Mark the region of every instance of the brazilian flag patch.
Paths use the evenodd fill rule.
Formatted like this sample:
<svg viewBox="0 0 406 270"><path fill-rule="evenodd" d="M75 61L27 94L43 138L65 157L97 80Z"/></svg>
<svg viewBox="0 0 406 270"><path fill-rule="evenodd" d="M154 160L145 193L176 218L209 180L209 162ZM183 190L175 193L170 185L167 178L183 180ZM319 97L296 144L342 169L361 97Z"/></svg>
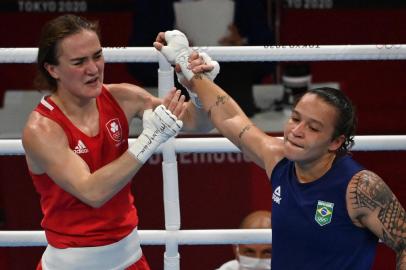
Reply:
<svg viewBox="0 0 406 270"><path fill-rule="evenodd" d="M315 219L317 223L321 226L323 226L329 224L331 221L333 213L334 203L327 202L318 200L318 202L315 214Z"/></svg>

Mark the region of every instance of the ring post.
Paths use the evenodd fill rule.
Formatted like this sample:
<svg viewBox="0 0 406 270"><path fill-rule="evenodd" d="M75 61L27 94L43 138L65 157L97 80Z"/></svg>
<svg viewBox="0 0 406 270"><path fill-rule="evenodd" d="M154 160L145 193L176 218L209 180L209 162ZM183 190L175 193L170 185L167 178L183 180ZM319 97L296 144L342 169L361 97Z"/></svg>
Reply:
<svg viewBox="0 0 406 270"><path fill-rule="evenodd" d="M180 228L180 209L179 202L178 179L177 163L174 142L174 138L170 138L163 146L162 150L163 162L162 161L164 200L165 226L169 236L166 239L166 250L164 254L164 270L180 270L180 256L178 250L178 244L175 233L172 236L171 232L177 232ZM158 52L159 63L158 78L158 91L159 97L163 98L174 85L174 69L166 60L161 53Z"/></svg>

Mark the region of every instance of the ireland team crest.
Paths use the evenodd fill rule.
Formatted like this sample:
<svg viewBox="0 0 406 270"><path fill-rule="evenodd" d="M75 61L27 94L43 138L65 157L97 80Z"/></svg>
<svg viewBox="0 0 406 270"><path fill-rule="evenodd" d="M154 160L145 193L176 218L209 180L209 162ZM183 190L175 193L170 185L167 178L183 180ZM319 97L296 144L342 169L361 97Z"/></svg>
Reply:
<svg viewBox="0 0 406 270"><path fill-rule="evenodd" d="M318 200L317 208L315 214L315 219L317 223L321 226L322 226L326 225L330 223L332 218L333 212L334 203L327 202Z"/></svg>
<svg viewBox="0 0 406 270"><path fill-rule="evenodd" d="M122 131L119 119L117 118L115 118L110 120L106 123L106 127L111 137L114 141L120 142L122 138Z"/></svg>

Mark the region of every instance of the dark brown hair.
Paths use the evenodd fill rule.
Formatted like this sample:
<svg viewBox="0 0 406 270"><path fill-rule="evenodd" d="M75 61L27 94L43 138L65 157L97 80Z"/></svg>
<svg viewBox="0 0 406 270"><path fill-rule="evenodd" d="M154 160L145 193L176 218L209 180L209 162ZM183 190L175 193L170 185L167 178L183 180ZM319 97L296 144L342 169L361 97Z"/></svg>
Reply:
<svg viewBox="0 0 406 270"><path fill-rule="evenodd" d="M84 18L75 15L67 14L58 17L46 23L42 29L38 45L37 66L37 75L34 81L34 86L39 90L47 90L56 91L57 87L57 81L47 71L44 66L45 63L55 65L59 65L58 56L58 48L60 41L66 37L80 32L83 30L87 30L95 32L100 39L100 31L98 22L91 22Z"/></svg>

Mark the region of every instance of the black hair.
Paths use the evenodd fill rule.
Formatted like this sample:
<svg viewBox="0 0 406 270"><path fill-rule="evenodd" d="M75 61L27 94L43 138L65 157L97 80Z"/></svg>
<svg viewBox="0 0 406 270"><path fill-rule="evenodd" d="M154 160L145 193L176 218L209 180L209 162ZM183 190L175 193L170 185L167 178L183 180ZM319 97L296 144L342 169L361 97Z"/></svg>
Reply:
<svg viewBox="0 0 406 270"><path fill-rule="evenodd" d="M341 146L337 149L337 153L342 154L348 153L354 144L354 137L356 129L357 124L357 120L355 108L348 97L344 92L335 88L329 87L322 87L320 88L310 89L303 95L297 99L293 105L294 108L304 95L309 94L313 94L317 96L330 105L334 107L337 111L337 116L334 131L332 137L333 140L344 134L345 140Z"/></svg>

